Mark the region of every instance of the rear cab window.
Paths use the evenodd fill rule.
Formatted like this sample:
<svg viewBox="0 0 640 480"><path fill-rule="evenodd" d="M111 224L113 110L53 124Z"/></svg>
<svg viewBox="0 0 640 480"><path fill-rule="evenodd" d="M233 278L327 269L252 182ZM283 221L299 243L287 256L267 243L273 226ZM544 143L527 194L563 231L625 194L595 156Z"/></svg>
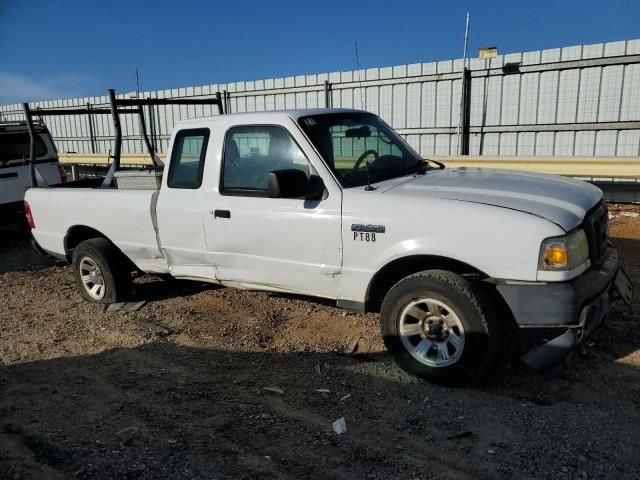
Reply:
<svg viewBox="0 0 640 480"><path fill-rule="evenodd" d="M201 186L207 147L210 131L207 127L197 129L187 129L179 131L176 135L173 148L167 181L168 188L191 189L197 189Z"/></svg>
<svg viewBox="0 0 640 480"><path fill-rule="evenodd" d="M28 132L8 132L6 133L0 133L0 165L16 164L16 162L23 162L29 158L30 138ZM40 135L36 134L35 139L35 148L36 157L42 157L48 154L48 149Z"/></svg>

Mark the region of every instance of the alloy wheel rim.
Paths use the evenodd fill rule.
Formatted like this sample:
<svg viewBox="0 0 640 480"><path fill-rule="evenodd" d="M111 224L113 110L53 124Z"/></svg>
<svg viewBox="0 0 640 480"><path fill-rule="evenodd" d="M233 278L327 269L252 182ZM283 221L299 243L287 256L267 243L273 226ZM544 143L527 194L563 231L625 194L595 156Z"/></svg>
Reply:
<svg viewBox="0 0 640 480"><path fill-rule="evenodd" d="M80 262L79 267L80 278L87 293L93 298L100 301L105 295L105 282L101 271L96 262L89 257L83 257Z"/></svg>
<svg viewBox="0 0 640 480"><path fill-rule="evenodd" d="M465 344L465 334L463 325L458 315L451 307L440 300L428 297L414 300L406 305L399 316L399 335L402 345L413 358L422 364L431 367L444 367L454 364L461 358Z"/></svg>

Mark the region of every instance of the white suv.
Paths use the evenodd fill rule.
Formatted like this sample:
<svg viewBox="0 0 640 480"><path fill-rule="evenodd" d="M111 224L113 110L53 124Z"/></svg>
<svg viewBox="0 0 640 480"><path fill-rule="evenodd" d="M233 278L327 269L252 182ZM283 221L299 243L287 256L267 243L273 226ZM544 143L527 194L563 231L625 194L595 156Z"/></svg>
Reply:
<svg viewBox="0 0 640 480"><path fill-rule="evenodd" d="M28 164L30 141L28 130L25 122L0 122L0 224L9 223L23 218L23 203L25 190L31 186L30 169ZM36 172L38 184L52 185L61 183L66 181L66 175L59 161L57 152L48 129L44 125L34 124L35 133L36 161Z"/></svg>

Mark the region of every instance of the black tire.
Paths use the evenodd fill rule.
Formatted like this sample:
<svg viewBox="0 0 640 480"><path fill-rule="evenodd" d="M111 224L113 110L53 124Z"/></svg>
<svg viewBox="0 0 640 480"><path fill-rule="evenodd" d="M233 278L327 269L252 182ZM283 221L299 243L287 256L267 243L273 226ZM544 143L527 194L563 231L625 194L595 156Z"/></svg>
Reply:
<svg viewBox="0 0 640 480"><path fill-rule="evenodd" d="M380 319L382 335L386 346L399 366L406 371L436 383L451 385L467 385L476 383L492 362L497 349L499 329L488 298L480 287L451 272L439 270L428 270L406 277L394 285L387 294L383 302ZM464 328L464 345L460 350L460 357L453 364L442 366L426 365L415 358L404 345L399 334L401 314L410 303L425 298L431 298L443 303L454 312ZM415 336L416 341L421 341L420 336ZM431 355L438 350L429 350Z"/></svg>
<svg viewBox="0 0 640 480"><path fill-rule="evenodd" d="M128 266L128 261L118 249L111 242L104 238L94 238L82 242L74 248L72 256L72 263L75 277L82 297L91 302L109 304L123 301L130 292L131 286L130 270ZM101 299L92 296L82 279L80 271L81 263L88 258L98 266L104 289Z"/></svg>

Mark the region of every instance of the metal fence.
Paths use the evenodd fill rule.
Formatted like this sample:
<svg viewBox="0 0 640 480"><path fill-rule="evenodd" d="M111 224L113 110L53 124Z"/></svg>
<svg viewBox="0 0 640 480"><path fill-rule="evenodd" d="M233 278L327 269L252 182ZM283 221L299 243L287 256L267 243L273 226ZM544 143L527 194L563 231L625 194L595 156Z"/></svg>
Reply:
<svg viewBox="0 0 640 480"><path fill-rule="evenodd" d="M640 39L599 44L577 46L505 55L490 59L469 59L466 66L462 59L350 71L191 87L140 93L141 97L161 98L184 97L209 97L219 91L224 94L226 112L247 112L298 108L331 107L360 108L377 113L403 135L423 156L448 155L640 156ZM88 115L84 117L63 116L51 119L49 125L60 152L107 153L112 145L113 130L110 117L104 115ZM178 120L218 114L211 106L169 106L151 106L145 115L153 143L159 152L164 152L173 126ZM145 150L136 119L127 117L124 121L123 153L138 153ZM60 108L84 105L99 107L107 105L107 96L36 102L31 104L33 108ZM20 105L0 105L2 119L22 119Z"/></svg>

